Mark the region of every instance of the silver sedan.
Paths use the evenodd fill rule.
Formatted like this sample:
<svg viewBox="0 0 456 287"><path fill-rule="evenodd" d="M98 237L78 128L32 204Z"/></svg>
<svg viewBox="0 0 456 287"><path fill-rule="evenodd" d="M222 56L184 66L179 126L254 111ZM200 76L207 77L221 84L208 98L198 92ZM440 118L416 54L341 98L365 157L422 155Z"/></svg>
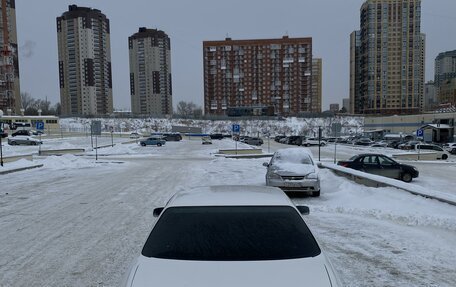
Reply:
<svg viewBox="0 0 456 287"><path fill-rule="evenodd" d="M9 138L8 139L8 144L11 145L38 145L42 144L42 142L34 138L26 136L15 136L17 137Z"/></svg>
<svg viewBox="0 0 456 287"><path fill-rule="evenodd" d="M298 194L307 193L315 197L320 196L320 180L318 172L318 168L315 163L312 156L311 151L306 148L291 148L287 149L282 149L275 152L270 162L262 164L267 167L266 180L266 185L281 188L284 192Z"/></svg>

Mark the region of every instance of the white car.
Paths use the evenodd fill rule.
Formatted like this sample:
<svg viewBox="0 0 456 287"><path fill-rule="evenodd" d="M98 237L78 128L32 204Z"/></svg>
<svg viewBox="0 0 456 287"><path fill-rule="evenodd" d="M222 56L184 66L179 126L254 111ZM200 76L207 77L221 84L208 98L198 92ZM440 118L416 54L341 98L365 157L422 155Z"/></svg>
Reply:
<svg viewBox="0 0 456 287"><path fill-rule="evenodd" d="M301 216L309 212L308 207L300 206L296 207L280 189L261 186L217 186L215 187L201 187L178 193L170 199L165 207L154 209L154 215L159 217L152 230L142 250L141 254L133 263L122 286L135 287L155 286L166 287L186 286L199 287L231 287L235 286L264 287L293 287L297 286L330 287L341 286L329 262Z"/></svg>
<svg viewBox="0 0 456 287"><path fill-rule="evenodd" d="M326 141L322 140L318 141L320 140L317 138L306 138L302 143L301 145L305 146L309 146L316 145L324 146L328 143Z"/></svg>
<svg viewBox="0 0 456 287"><path fill-rule="evenodd" d="M449 152L450 152L454 149L456 149L456 143L446 143L448 144L444 144L443 147L443 148Z"/></svg>
<svg viewBox="0 0 456 287"><path fill-rule="evenodd" d="M443 148L436 145L430 144L418 144L416 145L415 146L415 151L417 152L421 152L426 153L428 152L434 154L436 155L431 159L438 159L447 160L449 156L449 153L443 149Z"/></svg>
<svg viewBox="0 0 456 287"><path fill-rule="evenodd" d="M141 137L141 136L140 134L136 132L132 132L132 134L131 132L129 138L133 139L137 139Z"/></svg>

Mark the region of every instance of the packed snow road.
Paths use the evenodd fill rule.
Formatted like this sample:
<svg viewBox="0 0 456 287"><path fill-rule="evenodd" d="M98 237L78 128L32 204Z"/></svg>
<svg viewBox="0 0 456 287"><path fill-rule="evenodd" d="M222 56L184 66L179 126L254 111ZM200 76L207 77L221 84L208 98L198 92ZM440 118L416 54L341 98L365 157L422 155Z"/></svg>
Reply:
<svg viewBox="0 0 456 287"><path fill-rule="evenodd" d="M0 286L118 286L131 261L140 251L154 222L153 209L164 204L175 191L194 186L236 184L264 185L265 168L261 165L266 159L242 160L217 158L212 155L219 148L231 148L232 142L223 140L207 146L198 141L171 142L160 148L152 147L143 148L134 144L117 146L102 152L111 156L102 158L97 164L92 156L84 158L71 156L51 157L40 160L45 165L42 169L16 173L0 177ZM456 207L411 195L392 188L371 188L357 185L326 170L321 170L322 193L320 198L297 198L294 202L310 206L311 212L306 221L330 257L345 286L456 286L454 267L456 255Z"/></svg>

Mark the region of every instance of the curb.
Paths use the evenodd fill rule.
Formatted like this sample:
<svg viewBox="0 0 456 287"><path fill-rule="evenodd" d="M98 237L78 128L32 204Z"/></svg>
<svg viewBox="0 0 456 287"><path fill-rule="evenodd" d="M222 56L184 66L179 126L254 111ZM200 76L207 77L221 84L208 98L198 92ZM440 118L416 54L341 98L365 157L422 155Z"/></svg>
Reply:
<svg viewBox="0 0 456 287"><path fill-rule="evenodd" d="M0 171L0 175L3 175L11 173L18 172L31 169L39 168L43 167L43 164L39 164L41 165L37 165L31 166L15 169L4 171Z"/></svg>

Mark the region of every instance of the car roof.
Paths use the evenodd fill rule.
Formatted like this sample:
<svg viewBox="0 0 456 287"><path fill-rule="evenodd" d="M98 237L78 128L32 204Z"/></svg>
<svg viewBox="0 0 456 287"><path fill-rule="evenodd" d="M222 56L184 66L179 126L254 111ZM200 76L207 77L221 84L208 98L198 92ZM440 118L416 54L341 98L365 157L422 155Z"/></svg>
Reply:
<svg viewBox="0 0 456 287"><path fill-rule="evenodd" d="M357 155L358 157L363 156L382 156L389 157L383 154L377 153L362 153L364 154L359 154Z"/></svg>
<svg viewBox="0 0 456 287"><path fill-rule="evenodd" d="M166 207L189 206L285 206L293 206L289 198L279 189L274 187L260 186L234 185L228 185L224 186L215 186L197 187L178 192L171 198Z"/></svg>

